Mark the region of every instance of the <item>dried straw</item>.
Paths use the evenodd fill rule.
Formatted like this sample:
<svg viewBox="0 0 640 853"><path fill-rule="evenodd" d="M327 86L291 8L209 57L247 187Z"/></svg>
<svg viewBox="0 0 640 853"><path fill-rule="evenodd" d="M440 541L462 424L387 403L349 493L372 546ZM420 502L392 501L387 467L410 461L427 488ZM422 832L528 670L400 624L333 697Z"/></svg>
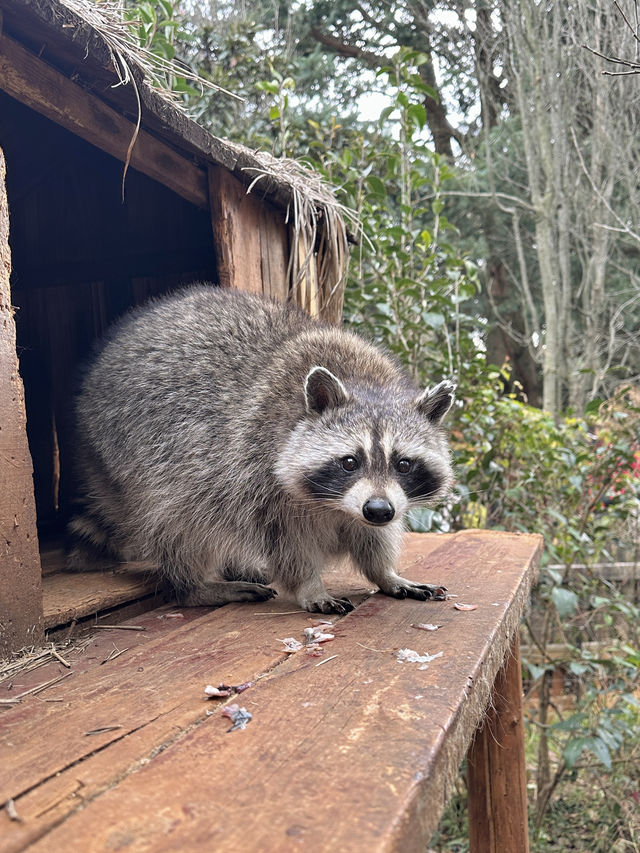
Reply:
<svg viewBox="0 0 640 853"><path fill-rule="evenodd" d="M91 638L84 638L72 643L49 643L47 647L43 648L29 647L16 652L8 659L0 662L0 684L13 679L33 670L54 662L69 666L69 662L65 658L61 661L61 651L65 653L82 651L91 642Z"/></svg>
<svg viewBox="0 0 640 853"><path fill-rule="evenodd" d="M115 70L119 80L119 85L132 84L137 91L138 84L132 70L139 69L143 83L157 90L160 95L178 106L182 106L179 96L168 88L166 80L172 76L184 78L200 88L219 91L238 100L243 100L239 96L203 78L183 63L175 59L170 60L154 53L140 45L136 32L139 21L125 20L123 3L109 0L97 3L90 0L59 0L60 3L87 23L100 35L108 47Z"/></svg>
<svg viewBox="0 0 640 853"><path fill-rule="evenodd" d="M352 233L358 237L362 237L362 227L356 213L336 200L333 189L320 175L291 158L276 158L264 152L252 151L251 156L257 166L244 165L241 170L253 178L247 189L249 193L261 182L273 182L286 187L291 197L286 219L291 225L292 234L289 267L290 299L314 315L318 315L329 322L336 322L340 320L349 259L349 236L347 222ZM248 149L225 140L225 144L240 154L246 154Z"/></svg>

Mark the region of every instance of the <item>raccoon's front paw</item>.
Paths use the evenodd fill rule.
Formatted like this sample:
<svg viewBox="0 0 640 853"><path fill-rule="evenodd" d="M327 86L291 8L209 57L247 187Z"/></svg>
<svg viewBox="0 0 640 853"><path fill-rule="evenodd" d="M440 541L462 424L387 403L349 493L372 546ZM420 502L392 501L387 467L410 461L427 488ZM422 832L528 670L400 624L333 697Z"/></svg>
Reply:
<svg viewBox="0 0 640 853"><path fill-rule="evenodd" d="M354 606L349 599L345 598L340 599L329 596L320 600L305 603L305 609L312 612L327 614L335 613L343 615L354 610Z"/></svg>
<svg viewBox="0 0 640 853"><path fill-rule="evenodd" d="M438 585L424 584L410 581L401 577L397 582L381 590L386 594L400 599L411 598L424 601L429 599L441 601L446 600L447 592L446 586Z"/></svg>

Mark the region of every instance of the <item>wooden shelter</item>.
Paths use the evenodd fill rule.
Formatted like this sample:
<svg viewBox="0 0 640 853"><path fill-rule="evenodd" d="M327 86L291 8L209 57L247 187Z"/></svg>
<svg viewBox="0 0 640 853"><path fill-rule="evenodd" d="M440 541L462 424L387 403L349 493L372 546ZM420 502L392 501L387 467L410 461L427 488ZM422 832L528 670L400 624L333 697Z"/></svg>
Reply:
<svg viewBox="0 0 640 853"><path fill-rule="evenodd" d="M44 613L41 566L59 567L62 552L49 549L60 541L68 513L71 445L70 402L77 370L95 341L115 317L147 298L199 279L292 300L334 322L340 315L348 239L340 208L318 178L290 161L280 161L210 136L148 83L134 53L120 54L107 32L82 14L84 0L0 0L0 515L0 655L42 641L44 629L150 591L140 580L96 588L96 578L74 580L75 595L85 595L83 605L54 573L45 578L51 601Z"/></svg>

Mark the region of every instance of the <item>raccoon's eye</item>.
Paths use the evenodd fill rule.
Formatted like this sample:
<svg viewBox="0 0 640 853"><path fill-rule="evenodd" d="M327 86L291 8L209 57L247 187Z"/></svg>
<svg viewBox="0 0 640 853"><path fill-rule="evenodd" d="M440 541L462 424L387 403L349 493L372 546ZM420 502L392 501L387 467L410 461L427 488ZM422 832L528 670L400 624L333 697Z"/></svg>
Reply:
<svg viewBox="0 0 640 853"><path fill-rule="evenodd" d="M351 456L347 456L341 459L341 464L343 469L348 472L352 472L356 470L359 466L359 462L355 457Z"/></svg>
<svg viewBox="0 0 640 853"><path fill-rule="evenodd" d="M411 468L411 461L407 459L400 459L396 465L396 469L399 473L404 474L408 473Z"/></svg>

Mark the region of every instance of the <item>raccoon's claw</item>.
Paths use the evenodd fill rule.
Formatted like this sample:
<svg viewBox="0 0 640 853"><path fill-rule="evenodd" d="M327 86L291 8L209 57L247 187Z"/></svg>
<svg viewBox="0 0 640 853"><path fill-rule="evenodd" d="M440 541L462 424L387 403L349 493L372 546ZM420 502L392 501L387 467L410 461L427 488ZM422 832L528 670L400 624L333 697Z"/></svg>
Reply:
<svg viewBox="0 0 640 853"><path fill-rule="evenodd" d="M354 606L349 599L344 598L340 599L331 597L319 601L311 602L306 605L306 609L312 612L327 614L335 613L343 615L354 610Z"/></svg>
<svg viewBox="0 0 640 853"><path fill-rule="evenodd" d="M273 588L259 583L251 584L257 588L251 592L253 599L257 601L265 601L274 598L278 595L277 591Z"/></svg>
<svg viewBox="0 0 640 853"><path fill-rule="evenodd" d="M385 594L401 599L407 598L407 597L423 601L428 600L435 600L439 601L446 600L447 588L441 585L422 584L409 581L403 581L403 583L384 590Z"/></svg>

